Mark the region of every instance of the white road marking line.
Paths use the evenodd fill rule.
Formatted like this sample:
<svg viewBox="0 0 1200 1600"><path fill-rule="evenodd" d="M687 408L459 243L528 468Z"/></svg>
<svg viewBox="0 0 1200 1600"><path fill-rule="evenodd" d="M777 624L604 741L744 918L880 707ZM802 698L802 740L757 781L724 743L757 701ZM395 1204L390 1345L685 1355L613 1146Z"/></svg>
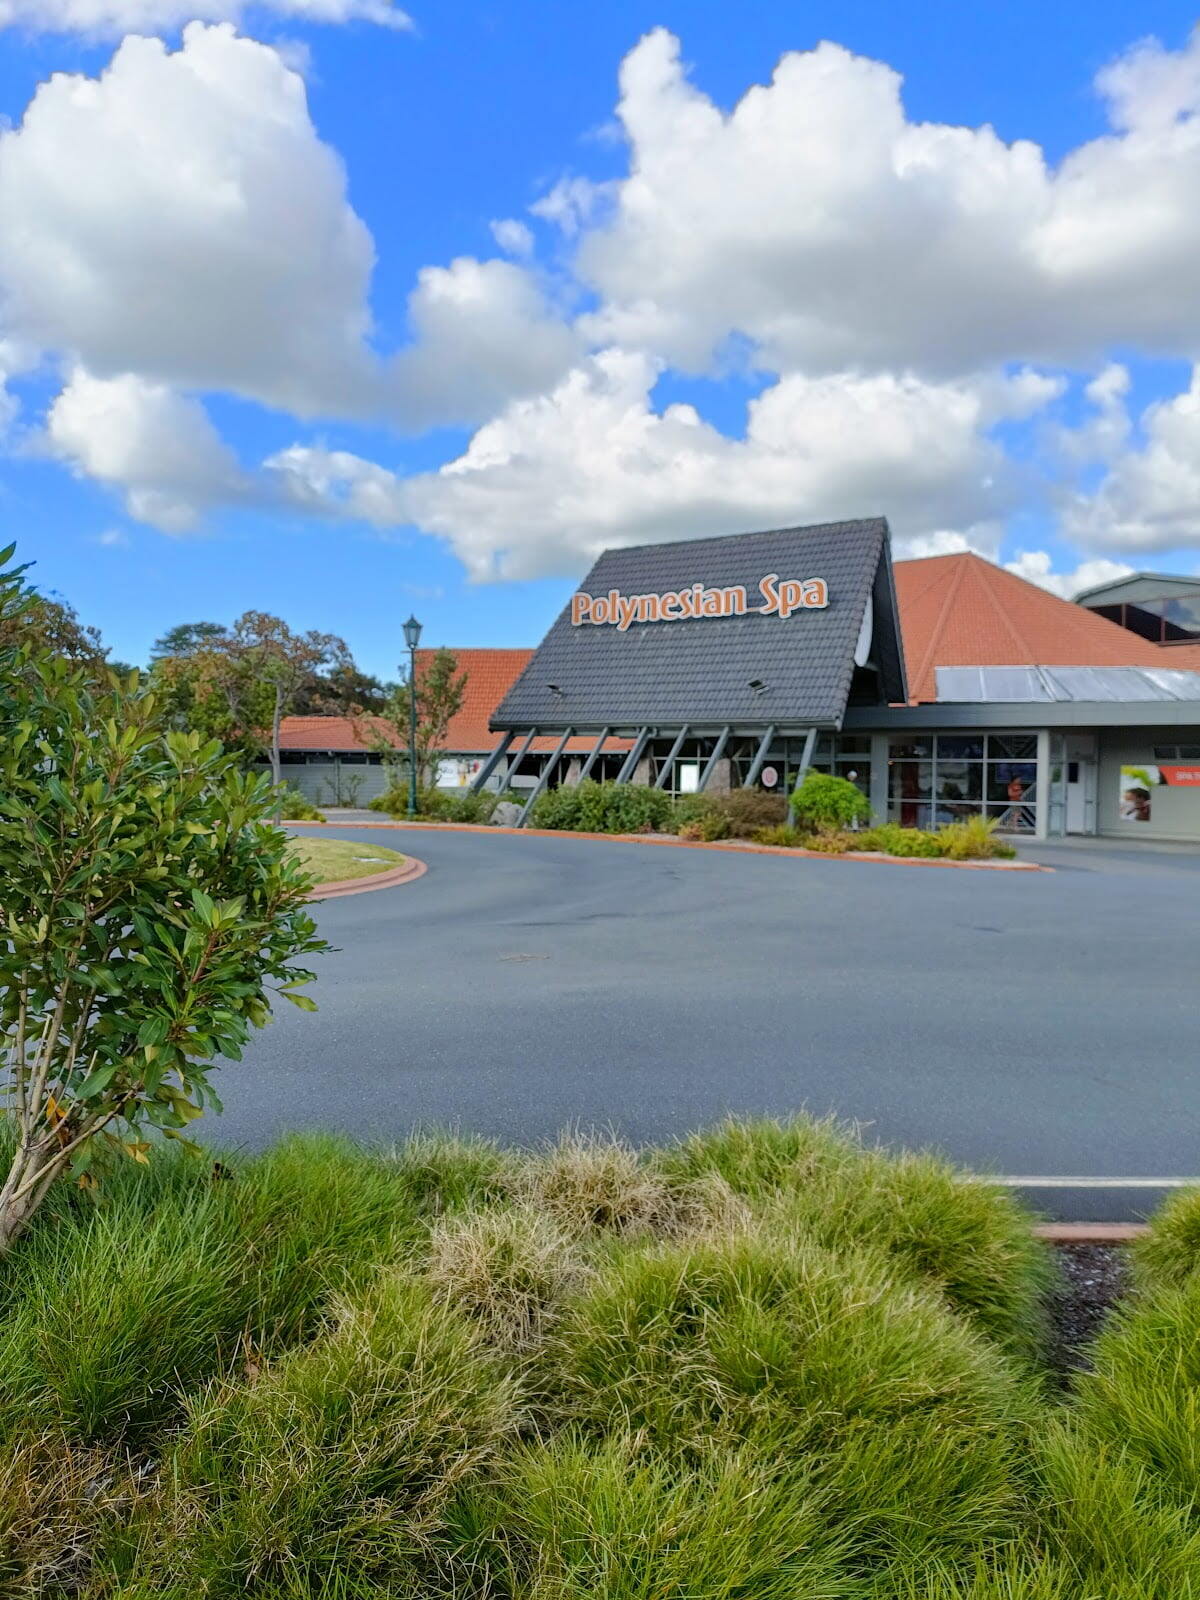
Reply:
<svg viewBox="0 0 1200 1600"><path fill-rule="evenodd" d="M1192 1177L1093 1177L1071 1176L1002 1176L988 1177L982 1174L978 1180L1004 1186L1036 1188L1129 1189L1179 1188L1200 1186L1200 1178Z"/></svg>

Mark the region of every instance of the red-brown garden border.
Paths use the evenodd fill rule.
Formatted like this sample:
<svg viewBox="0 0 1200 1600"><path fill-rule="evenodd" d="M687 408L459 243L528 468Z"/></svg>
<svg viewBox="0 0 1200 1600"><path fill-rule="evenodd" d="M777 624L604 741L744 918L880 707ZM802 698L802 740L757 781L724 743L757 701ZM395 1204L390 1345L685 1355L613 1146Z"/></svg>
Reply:
<svg viewBox="0 0 1200 1600"><path fill-rule="evenodd" d="M371 821L337 820L316 824L284 819L284 826L326 826L336 829L433 829L499 835L637 843L656 846L770 855L844 862L991 871L1054 872L1055 868L1039 863L1008 860L973 860L957 861L938 858L902 857L873 852L852 852L834 854L791 846L772 846L740 841L696 841L651 834L615 834L511 827L436 821Z"/></svg>

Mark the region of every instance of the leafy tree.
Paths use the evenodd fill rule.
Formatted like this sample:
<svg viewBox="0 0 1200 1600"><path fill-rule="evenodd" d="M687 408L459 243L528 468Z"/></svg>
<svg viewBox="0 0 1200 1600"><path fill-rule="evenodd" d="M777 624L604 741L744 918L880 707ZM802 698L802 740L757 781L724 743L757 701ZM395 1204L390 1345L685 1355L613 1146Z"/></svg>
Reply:
<svg viewBox="0 0 1200 1600"><path fill-rule="evenodd" d="M250 1030L268 1021L270 989L309 1010L314 1003L296 990L313 976L296 961L326 948L304 906L309 882L291 854L286 834L266 822L275 804L265 777L243 774L212 739L167 728L158 695L136 679L95 681L84 667L10 626L0 658L0 903L6 927L0 949L0 1058L7 1070L16 1147L0 1195L0 1253L20 1234L54 1182L67 1173L89 1187L106 1153L149 1159L149 1128L175 1139L208 1106L220 1109L210 1081L214 1057L238 1058ZM10 625L38 603L24 588L10 549L0 554L0 620Z"/></svg>
<svg viewBox="0 0 1200 1600"><path fill-rule="evenodd" d="M152 647L150 657L152 663L163 658L174 658L191 656L227 637L227 631L223 625L211 622L181 623L169 629L155 641Z"/></svg>
<svg viewBox="0 0 1200 1600"><path fill-rule="evenodd" d="M450 723L461 708L467 682L467 671L459 672L456 655L445 647L431 653L425 652L425 661L418 666L415 688L417 719L415 752L410 752L412 687L409 682L396 686L378 715L356 718L356 731L361 742L382 756L389 768L393 784L399 784L401 768L407 769L408 762L415 758L420 788L434 785Z"/></svg>
<svg viewBox="0 0 1200 1600"><path fill-rule="evenodd" d="M81 624L74 609L64 601L29 592L27 600L19 610L13 609L6 615L0 614L0 652L26 645L35 650L46 651L83 665L94 673L106 666L106 653L98 629Z"/></svg>
<svg viewBox="0 0 1200 1600"><path fill-rule="evenodd" d="M336 663L325 673L313 673L299 688L291 709L293 715L330 715L351 716L382 711L386 705L390 694L395 693L395 685L384 685L379 679L360 670L350 658Z"/></svg>
<svg viewBox="0 0 1200 1600"><path fill-rule="evenodd" d="M325 669L342 680L356 671L347 646L337 635L315 632L296 633L281 619L265 612L247 611L228 630L211 623L184 624L167 631L155 644L154 674L165 695L175 724L208 734L252 759L265 753L271 761L273 782L281 781L280 724Z"/></svg>

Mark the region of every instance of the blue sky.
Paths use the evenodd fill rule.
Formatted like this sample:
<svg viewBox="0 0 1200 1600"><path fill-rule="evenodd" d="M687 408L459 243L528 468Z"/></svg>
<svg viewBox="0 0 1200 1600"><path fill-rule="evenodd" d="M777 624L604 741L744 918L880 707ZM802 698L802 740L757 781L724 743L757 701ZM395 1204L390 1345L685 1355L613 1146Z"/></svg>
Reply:
<svg viewBox="0 0 1200 1600"><path fill-rule="evenodd" d="M533 644L602 544L882 511L892 516L901 555L973 547L1060 588L1114 564L1193 571L1200 562L1200 427L1189 387L1200 323L1182 263L1194 261L1200 65L1188 6L1108 4L611 4L601 7L413 2L410 28L353 19L370 4L333 0L347 21L306 22L310 0L240 10L240 34L184 35L175 20L234 15L234 0L110 0L112 26L99 38L72 28L74 0L57 0L57 31L27 25L55 8L9 3L16 20L0 41L0 364L11 398L0 466L2 530L123 659L139 661L166 626L259 608L344 636L366 669L393 674L402 619L415 609L434 644ZM810 52L824 38L845 52L806 58L741 125L729 115L787 52ZM903 130L889 133L886 81L858 63L878 63L903 77ZM165 54L121 44L161 20ZM625 125L616 122L619 69L633 51ZM431 281L426 301L409 304L424 271L482 263ZM301 346L359 311L371 326ZM302 76L308 99L297 111L288 72ZM815 155L822 125L844 131Z"/></svg>

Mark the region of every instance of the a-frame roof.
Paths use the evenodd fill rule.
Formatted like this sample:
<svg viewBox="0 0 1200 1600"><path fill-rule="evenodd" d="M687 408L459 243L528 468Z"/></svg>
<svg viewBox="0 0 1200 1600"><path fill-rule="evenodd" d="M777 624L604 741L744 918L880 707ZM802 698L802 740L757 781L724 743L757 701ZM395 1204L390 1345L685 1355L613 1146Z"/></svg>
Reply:
<svg viewBox="0 0 1200 1600"><path fill-rule="evenodd" d="M905 694L886 520L875 519L616 549L602 553L578 591L591 597L677 595L698 585L713 589L745 589L745 612L618 625L573 621L569 602L491 719L492 729L526 729L724 725L841 725L869 603L873 614L872 659L878 666L882 700ZM799 610L788 617L763 612L760 581L771 575L800 581L821 578L829 588L826 608Z"/></svg>

